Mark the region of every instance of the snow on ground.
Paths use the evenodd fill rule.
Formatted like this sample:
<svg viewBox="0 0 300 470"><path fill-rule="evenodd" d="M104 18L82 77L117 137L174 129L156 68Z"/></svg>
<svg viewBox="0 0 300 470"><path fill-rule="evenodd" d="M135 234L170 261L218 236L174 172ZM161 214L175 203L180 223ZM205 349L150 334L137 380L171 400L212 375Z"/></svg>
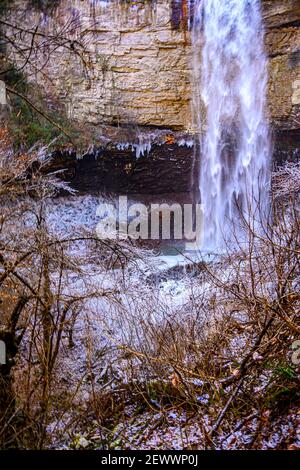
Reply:
<svg viewBox="0 0 300 470"><path fill-rule="evenodd" d="M133 379L128 373L128 363L116 356L117 347L128 344L139 349L143 341L143 325L158 326L171 319L174 323L189 321L191 301L198 298L210 298L212 286L204 275L200 281L201 259L195 255L180 253L175 256L155 256L149 250L149 257L131 260L124 268L99 270L96 262L87 263L84 267L86 278L76 275L70 278L64 287L66 293L79 294L88 283L90 288L111 295L97 296L85 301L74 324L74 348L67 347L68 337L64 338L63 352L58 365L61 374L71 390L76 388L80 379L81 384L73 400L73 405L78 406L88 415L92 392L97 393L107 388L112 391ZM209 397L199 396L199 410L194 414L182 409L163 412L159 410L138 412L135 405L127 404L124 411L124 417L109 434L110 449L205 449L205 436L211 430L212 418L209 408ZM245 448L253 444L253 439L259 431L261 438L260 448L271 449L287 445L286 436L291 435L291 446L300 447L300 410L292 410L284 419L280 417L265 425L265 430L259 428L261 420L254 417L246 423L238 422L228 436L217 436L216 448L230 449ZM48 221L52 230L64 237L82 229L94 231L97 223L96 208L103 198L94 196L77 196L79 197L58 198L48 202ZM56 418L48 428L56 437L55 448L84 447L103 448L103 433L96 421L86 426L86 430L78 430L78 439L74 445L74 434L71 438L64 433L74 418L67 413L62 417ZM232 282L232 267L228 266L221 270L222 283ZM243 347L241 334L237 339L237 349ZM193 260L197 267L196 276L193 272ZM218 296L218 289L214 288L214 293Z"/></svg>
<svg viewBox="0 0 300 470"><path fill-rule="evenodd" d="M114 348L126 343L139 345L143 339L143 333L139 325L145 322L155 326L169 318L174 319L178 310L178 321L183 321L189 310L184 308L191 300L191 294L195 296L200 289L210 287L204 284L201 288L193 277L186 274L185 266L191 263L191 258L181 254L174 256L154 256L149 250L149 256L131 260L125 268L100 269L96 262L86 262L82 273L72 273L64 280L63 295L75 296L84 291L96 292L100 295L85 300L83 306L77 314L73 329L74 348L67 348L68 336L64 338L64 353L59 365L62 376L75 385L78 377L84 375L88 368L92 369L97 383L96 388L101 389L103 382L101 377L103 367L109 369L110 365L106 363L101 369L98 357L101 351ZM63 197L49 200L47 206L47 221L51 231L63 238L78 234L81 230L90 231L94 235L98 219L96 215L97 206L104 201L103 196L88 196ZM86 394L91 385L83 379L82 396ZM75 248L80 252L85 246L79 243ZM126 382L126 367L122 372L124 381ZM107 354L107 361L113 361L112 355ZM53 283L59 282L57 278L53 275ZM160 279L158 276L165 273ZM171 275L174 268L175 274Z"/></svg>

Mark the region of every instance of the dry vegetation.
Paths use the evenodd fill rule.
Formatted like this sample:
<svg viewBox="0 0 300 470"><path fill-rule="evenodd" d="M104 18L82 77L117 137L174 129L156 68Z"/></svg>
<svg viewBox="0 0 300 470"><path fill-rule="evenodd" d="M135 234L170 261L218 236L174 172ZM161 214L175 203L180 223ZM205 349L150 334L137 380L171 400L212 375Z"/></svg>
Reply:
<svg viewBox="0 0 300 470"><path fill-rule="evenodd" d="M27 154L13 154L12 146L5 128L1 132L0 183L1 213L0 270L1 307L0 320L0 340L4 341L7 349L7 364L0 366L1 393L0 397L1 447L44 447L46 437L46 429L55 399L64 391L59 388L56 363L59 358L62 345L62 338L67 337L69 348L73 345L72 336L77 314L86 302L114 295L114 289L103 290L96 280L92 282L92 272L87 268L92 256L97 255L96 272L105 271L109 265L123 266L134 255L135 247L101 241L93 234L79 230L71 236L57 236L46 221L47 203L60 189L69 189L55 174L44 175L43 169L49 162L46 147ZM75 278L79 284L73 288Z"/></svg>
<svg viewBox="0 0 300 470"><path fill-rule="evenodd" d="M0 366L0 448L42 449L49 448L89 448L93 449L178 448L190 449L239 448L300 448L299 376L299 351L291 349L295 340L300 340L299 291L300 269L299 164L287 165L274 175L273 196L269 220L255 223L251 217L244 220L248 243L237 243L235 251L210 261L191 260L186 271L157 276L157 268L151 253L127 242L101 241L85 227L76 226L72 234L59 231L48 222L52 199L62 190L72 191L57 175L44 172L50 161L47 147L16 153L7 131L3 126L0 132L0 337L6 346L7 363ZM50 142L54 136L64 134L68 143L78 139L65 121L57 119L57 110L49 111L50 100L44 110L39 98L26 81L37 73L49 80L45 68L51 57L58 52L75 56L83 75L93 80L93 68L88 51L89 44L80 40L77 32L80 19L76 16L49 34L41 26L24 24L22 12L12 22L9 1L0 1L0 25L3 41L0 59L1 77L6 83L13 108L10 123L24 148L39 140ZM57 2L31 0L34 5L44 8ZM91 142L91 136L84 130L86 141Z"/></svg>
<svg viewBox="0 0 300 470"><path fill-rule="evenodd" d="M275 175L271 219L258 227L244 219L248 235L246 243L237 245L236 250L209 262L191 261L187 273L177 273L171 289L168 283L173 274L168 272L165 279L153 276L157 268L143 250L124 242L102 242L81 226L72 235L57 233L47 219L48 204L61 188L68 189L54 174L45 175L42 169L48 162L47 149L40 149L27 154L14 155L7 133L3 130L1 138L0 181L1 215L0 236L0 286L1 292L0 339L6 342L8 362L0 367L1 390L0 403L0 448L174 448L266 448L273 441L272 447L293 448L299 447L299 365L291 344L300 337L299 296L300 231L298 177L299 165L287 166Z"/></svg>

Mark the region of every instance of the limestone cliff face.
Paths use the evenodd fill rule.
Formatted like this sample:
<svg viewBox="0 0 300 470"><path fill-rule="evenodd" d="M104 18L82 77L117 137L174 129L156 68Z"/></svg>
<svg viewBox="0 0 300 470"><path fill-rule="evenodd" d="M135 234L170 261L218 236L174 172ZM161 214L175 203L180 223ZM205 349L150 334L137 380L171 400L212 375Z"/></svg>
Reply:
<svg viewBox="0 0 300 470"><path fill-rule="evenodd" d="M187 1L161 0L128 2L123 0L100 1L96 0L61 0L58 7L47 17L43 17L43 29L55 31L72 21L76 25L72 34L84 43L89 52L87 70L73 54L56 50L40 72L35 70L32 77L55 94L65 103L70 117L96 125L106 124L133 124L187 130L192 127L191 106L191 53L190 36L187 30ZM269 67L269 114L274 127L278 129L300 129L300 0L263 0L263 14L266 30L266 47L270 58ZM30 25L37 24L40 13L26 10L25 2L17 1L11 15ZM37 59L43 64L43 55Z"/></svg>
<svg viewBox="0 0 300 470"><path fill-rule="evenodd" d="M269 0L263 2L263 11L266 28L266 45L269 58L269 96L270 116L276 128L283 129L295 129L300 128L300 0Z"/></svg>
<svg viewBox="0 0 300 470"><path fill-rule="evenodd" d="M49 13L49 17L43 18L43 29L56 31L71 22L77 22L73 37L81 41L90 54L86 59L90 70L84 70L83 64L71 53L55 51L41 73L34 73L33 78L53 91L66 103L70 117L97 125L104 122L109 124L130 123L149 126L162 126L182 129L188 127L190 122L190 83L189 56L190 48L186 31L176 29L172 19L173 1L165 0L128 2L123 0L98 1L94 0L61 0L58 7ZM28 9L25 2L16 0L14 10L10 12L11 17L29 25L38 24L40 14Z"/></svg>

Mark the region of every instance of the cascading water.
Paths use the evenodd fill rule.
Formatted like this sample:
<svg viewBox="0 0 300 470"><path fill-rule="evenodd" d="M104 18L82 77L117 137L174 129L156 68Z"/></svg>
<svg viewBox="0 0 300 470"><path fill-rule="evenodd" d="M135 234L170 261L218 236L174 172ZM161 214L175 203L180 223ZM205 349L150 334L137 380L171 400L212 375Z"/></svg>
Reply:
<svg viewBox="0 0 300 470"><path fill-rule="evenodd" d="M260 8L260 0L195 0L194 5L194 19L192 35L194 55L194 76L195 80L194 105L197 131L200 141L200 187L201 201L204 206L204 250L216 250L222 248L226 239L228 243L232 234L232 223L238 220L238 211L256 210L259 202L262 209L268 198L267 188L270 156L269 133L265 115L267 74L267 62L264 50L264 36Z"/></svg>

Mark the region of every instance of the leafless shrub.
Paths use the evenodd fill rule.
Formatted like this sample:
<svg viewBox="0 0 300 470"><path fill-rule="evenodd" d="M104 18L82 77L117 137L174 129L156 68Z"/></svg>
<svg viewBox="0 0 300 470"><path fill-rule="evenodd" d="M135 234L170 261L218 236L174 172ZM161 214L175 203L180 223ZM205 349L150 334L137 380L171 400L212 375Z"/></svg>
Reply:
<svg viewBox="0 0 300 470"><path fill-rule="evenodd" d="M300 192L300 163L298 162L296 163L288 163L275 172L273 176L273 188L276 198L280 198L290 196L298 197Z"/></svg>
<svg viewBox="0 0 300 470"><path fill-rule="evenodd" d="M73 345L73 331L80 316L81 330L91 323L91 318L102 299L116 298L120 287L103 285L98 274L106 272L108 265L124 266L131 259L136 257L135 246L111 241L101 241L91 232L80 228L71 235L62 236L51 229L47 221L47 202L62 189L68 189L67 184L58 179L56 174L44 174L43 167L50 162L46 149L33 149L29 154L12 154L8 136L3 129L0 153L0 192L1 206L0 243L0 289L1 295L0 338L7 345L7 364L0 366L1 393L0 400L0 437L1 447L43 447L47 440L46 429L53 411L54 402L63 394L62 376L60 370L63 366L61 351ZM90 374L88 365L74 382L72 402L81 383ZM90 269L90 254L96 251L102 254L97 261L97 269ZM81 341L93 341L88 330ZM84 322L84 313L87 309L91 313L88 322ZM66 364L66 373L72 373Z"/></svg>
<svg viewBox="0 0 300 470"><path fill-rule="evenodd" d="M116 306L116 315L119 334L110 338L120 351L120 363L125 370L124 375L132 385L134 394L142 399L148 408L163 413L173 408L196 409L200 416L206 413L210 424L203 432L204 446L209 448L220 447L235 429L235 423L240 420L246 424L255 418L258 424L247 447L259 446L257 438L265 411L271 409L276 413L285 402L288 408L299 401L297 376L299 369L290 360L291 343L300 337L300 299L299 292L300 270L300 238L299 205L297 198L298 166L288 166L275 175L274 196L269 217L253 215L243 216L244 236L240 238L240 226L236 233L235 250L230 245L227 254L210 263L203 263L203 273L194 280L181 278L185 285L186 300L178 305L168 302L164 296L159 294L159 285L149 290L141 285ZM278 202L282 195L290 197Z"/></svg>
<svg viewBox="0 0 300 470"><path fill-rule="evenodd" d="M0 367L1 387L0 441L2 447L39 447L59 446L63 442L77 448L76 434L90 427L97 433L98 446L110 448L114 425L120 422L124 424L118 435L125 443L129 406L160 414L162 422L170 410L182 410L196 417L201 426L202 441L198 447L220 448L251 423L255 423L247 448L260 447L262 438L260 431L264 425L266 413L270 416L298 403L298 368L290 360L290 344L300 336L299 298L300 230L298 201L294 191L286 198L277 197L284 190L297 187L297 182L289 183L279 178L271 207L271 218L253 221L252 215L243 217L245 238L241 239L236 231L236 248L209 262L198 258L196 276L183 275L176 281L163 277L156 281L153 272L157 272L156 259L147 258L146 252L125 241L100 241L87 229L79 228L71 234L58 234L47 222L48 203L61 187L55 174L44 175L42 169L48 158L46 150L34 150L28 155L12 155L10 143L3 133L0 163L0 195L2 209L0 231L0 285L1 295L0 336L8 345L9 364Z"/></svg>

